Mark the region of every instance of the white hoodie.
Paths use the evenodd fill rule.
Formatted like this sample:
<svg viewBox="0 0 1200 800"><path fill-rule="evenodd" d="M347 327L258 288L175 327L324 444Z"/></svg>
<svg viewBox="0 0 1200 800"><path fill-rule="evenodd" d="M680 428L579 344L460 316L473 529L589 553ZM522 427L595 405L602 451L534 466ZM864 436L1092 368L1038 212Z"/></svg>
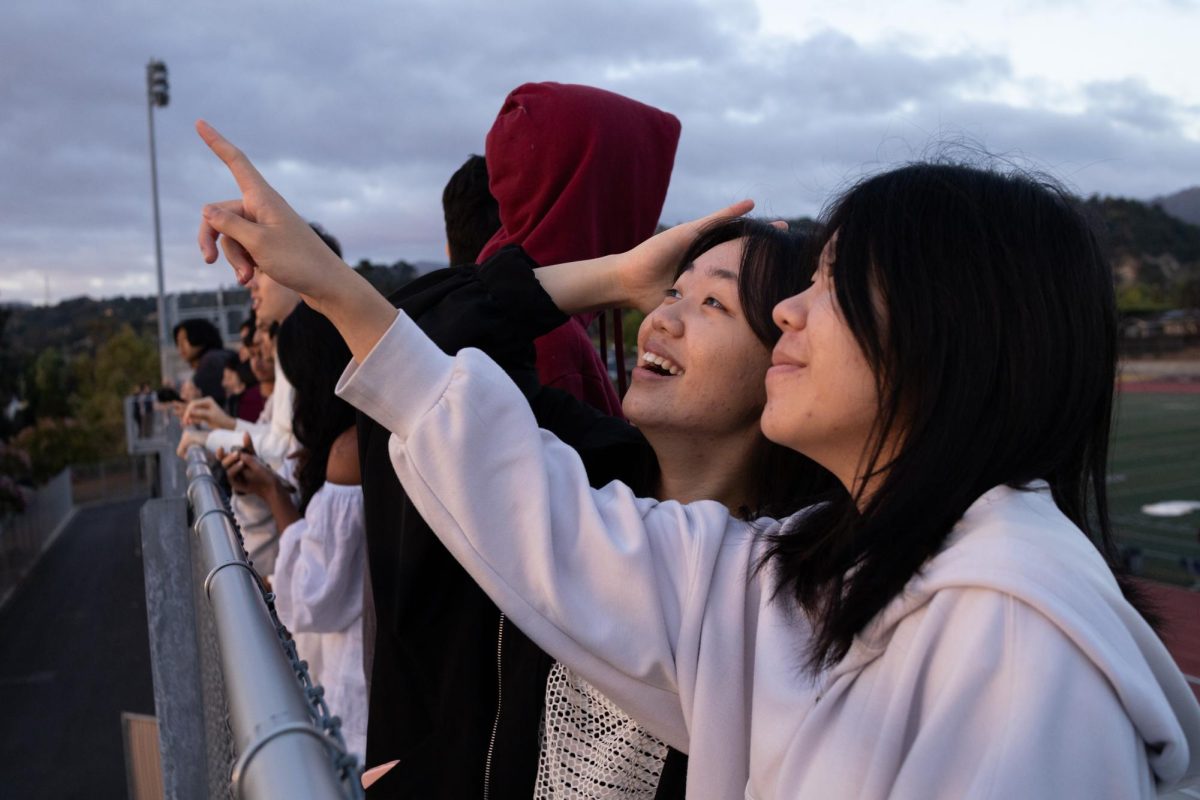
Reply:
<svg viewBox="0 0 1200 800"><path fill-rule="evenodd" d="M690 798L1080 798L1144 798L1200 776L1200 707L1159 639L1121 596L1114 579L1092 545L1056 508L1046 492L994 488L970 507L944 548L860 636L841 663L813 678L801 668L809 628L803 614L784 598L772 599L770 571L755 571L763 529L735 520L715 501L681 505L637 498L620 482L592 491L577 454L537 426L526 402L502 371L476 350L446 357L402 314L362 365L349 365L338 394L392 430L391 453L396 472L426 521L501 609L542 648L595 685L648 729L689 754L688 789Z"/></svg>

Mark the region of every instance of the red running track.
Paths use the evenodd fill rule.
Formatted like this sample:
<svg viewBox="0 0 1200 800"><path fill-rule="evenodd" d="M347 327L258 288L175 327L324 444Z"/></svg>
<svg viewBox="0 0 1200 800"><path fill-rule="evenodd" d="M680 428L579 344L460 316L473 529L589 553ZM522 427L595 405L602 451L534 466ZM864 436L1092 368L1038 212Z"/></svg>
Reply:
<svg viewBox="0 0 1200 800"><path fill-rule="evenodd" d="M1200 382L1150 381L1124 380L1118 382L1119 391L1125 393L1154 393L1177 394L1200 394Z"/></svg>
<svg viewBox="0 0 1200 800"><path fill-rule="evenodd" d="M1145 589L1152 603L1156 606L1164 621L1162 633L1163 641L1183 672L1189 679L1193 691L1200 700L1200 593L1179 587L1140 580L1139 585Z"/></svg>

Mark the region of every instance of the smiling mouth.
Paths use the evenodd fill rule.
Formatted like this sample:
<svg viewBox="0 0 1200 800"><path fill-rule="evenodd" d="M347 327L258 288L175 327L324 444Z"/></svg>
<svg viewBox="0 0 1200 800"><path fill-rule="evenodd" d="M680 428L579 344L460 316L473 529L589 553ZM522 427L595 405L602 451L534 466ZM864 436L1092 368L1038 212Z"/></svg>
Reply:
<svg viewBox="0 0 1200 800"><path fill-rule="evenodd" d="M640 366L654 374L669 377L682 375L685 371L668 358L659 355L650 351L646 351L642 356Z"/></svg>

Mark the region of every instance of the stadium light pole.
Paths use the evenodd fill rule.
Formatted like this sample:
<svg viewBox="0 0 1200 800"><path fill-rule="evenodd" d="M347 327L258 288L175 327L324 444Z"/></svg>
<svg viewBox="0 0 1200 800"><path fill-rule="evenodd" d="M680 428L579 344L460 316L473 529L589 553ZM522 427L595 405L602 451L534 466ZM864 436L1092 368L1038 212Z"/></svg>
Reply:
<svg viewBox="0 0 1200 800"><path fill-rule="evenodd" d="M167 107L169 100L169 93L166 64L160 60L151 59L146 67L149 133L150 157L154 222L157 280L157 300L158 338L161 379L165 382L167 378L167 334L165 314L164 282L157 172L154 118L154 107Z"/></svg>

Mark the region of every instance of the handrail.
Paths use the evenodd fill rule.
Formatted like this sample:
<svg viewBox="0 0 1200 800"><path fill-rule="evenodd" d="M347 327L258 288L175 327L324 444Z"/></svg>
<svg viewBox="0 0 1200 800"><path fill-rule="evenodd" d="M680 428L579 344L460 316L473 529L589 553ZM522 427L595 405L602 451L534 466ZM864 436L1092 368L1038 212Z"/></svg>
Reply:
<svg viewBox="0 0 1200 800"><path fill-rule="evenodd" d="M313 687L273 609L273 596L266 592L246 558L238 531L202 449L191 447L187 459L188 492L201 574L206 575L204 595L211 606L237 759L232 774L234 798L308 798L363 797L363 792L355 759L346 755L336 719L328 716L320 687ZM224 569L227 565L246 568Z"/></svg>

